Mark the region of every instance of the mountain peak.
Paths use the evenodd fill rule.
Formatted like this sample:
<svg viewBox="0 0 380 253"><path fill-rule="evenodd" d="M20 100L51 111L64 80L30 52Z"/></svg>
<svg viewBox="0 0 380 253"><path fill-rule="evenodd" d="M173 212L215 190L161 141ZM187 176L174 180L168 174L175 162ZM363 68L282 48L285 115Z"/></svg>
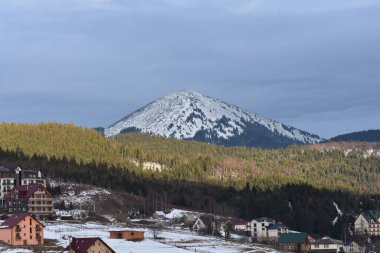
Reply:
<svg viewBox="0 0 380 253"><path fill-rule="evenodd" d="M209 142L214 144L237 145L268 147L284 146L295 143L315 143L321 140L319 137L297 129L246 111L240 108L219 100L201 94L194 91L182 90L171 94L158 99L115 123L105 130L105 135L110 136L125 132L134 131L138 131L147 132L166 137L173 137L179 139L192 139Z"/></svg>

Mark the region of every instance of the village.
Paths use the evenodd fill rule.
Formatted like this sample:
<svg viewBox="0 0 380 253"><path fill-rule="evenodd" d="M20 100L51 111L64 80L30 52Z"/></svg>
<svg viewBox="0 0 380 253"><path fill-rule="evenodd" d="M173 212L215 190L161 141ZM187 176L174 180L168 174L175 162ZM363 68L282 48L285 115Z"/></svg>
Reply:
<svg viewBox="0 0 380 253"><path fill-rule="evenodd" d="M81 210L60 210L55 204L54 194L48 190L48 181L38 169L29 169L18 166L0 166L0 190L1 207L3 214L0 228L1 252L67 252L71 253L94 252L201 252L205 253L222 252L291 252L357 253L380 252L377 243L380 236L380 211L372 210L365 211L358 216L353 227L353 233L341 240L321 235L314 235L307 231L293 231L280 221L265 217L258 217L248 221L238 218L221 216L178 209L164 210L157 210L148 217L141 216L138 211L132 210L124 222L99 223L90 219L83 221Z"/></svg>

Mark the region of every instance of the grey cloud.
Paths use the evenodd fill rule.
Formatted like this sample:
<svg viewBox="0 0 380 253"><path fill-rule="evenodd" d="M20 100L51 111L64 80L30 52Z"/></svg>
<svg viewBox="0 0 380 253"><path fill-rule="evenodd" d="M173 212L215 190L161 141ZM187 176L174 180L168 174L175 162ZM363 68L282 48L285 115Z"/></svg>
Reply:
<svg viewBox="0 0 380 253"><path fill-rule="evenodd" d="M87 126L105 126L156 98L180 89L193 89L261 114L327 137L342 131L356 130L360 128L379 128L378 113L380 106L379 98L380 35L377 31L380 21L380 2L371 0L307 1L298 0L282 1L269 0L221 1L203 0L146 0L115 1L109 0L66 0L0 1L2 7L0 11L0 106L8 109L0 111L0 120L5 121L67 121ZM15 98L21 101L9 108L9 102ZM343 120L347 121L343 129L340 124Z"/></svg>

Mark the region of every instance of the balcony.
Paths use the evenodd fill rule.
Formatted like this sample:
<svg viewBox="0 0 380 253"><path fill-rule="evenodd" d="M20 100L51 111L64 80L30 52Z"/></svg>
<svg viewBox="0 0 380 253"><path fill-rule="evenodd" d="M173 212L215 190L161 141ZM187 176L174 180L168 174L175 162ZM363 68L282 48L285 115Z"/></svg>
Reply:
<svg viewBox="0 0 380 253"><path fill-rule="evenodd" d="M46 201L53 201L53 198L47 197L38 197L37 196L29 198L29 201L43 201L41 200Z"/></svg>
<svg viewBox="0 0 380 253"><path fill-rule="evenodd" d="M51 207L52 209L53 205L52 203L48 204L44 203L46 204L28 204L28 205L29 208L34 207Z"/></svg>

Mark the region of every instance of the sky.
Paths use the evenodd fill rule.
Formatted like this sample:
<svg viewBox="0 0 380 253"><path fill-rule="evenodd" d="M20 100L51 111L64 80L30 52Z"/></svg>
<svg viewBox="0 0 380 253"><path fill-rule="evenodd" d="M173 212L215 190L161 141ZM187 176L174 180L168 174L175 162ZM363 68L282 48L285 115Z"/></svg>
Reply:
<svg viewBox="0 0 380 253"><path fill-rule="evenodd" d="M380 128L380 0L148 0L0 0L0 122L65 122L88 127L107 126L155 99L179 90L193 90L225 101L245 109L327 138L348 132Z"/></svg>

